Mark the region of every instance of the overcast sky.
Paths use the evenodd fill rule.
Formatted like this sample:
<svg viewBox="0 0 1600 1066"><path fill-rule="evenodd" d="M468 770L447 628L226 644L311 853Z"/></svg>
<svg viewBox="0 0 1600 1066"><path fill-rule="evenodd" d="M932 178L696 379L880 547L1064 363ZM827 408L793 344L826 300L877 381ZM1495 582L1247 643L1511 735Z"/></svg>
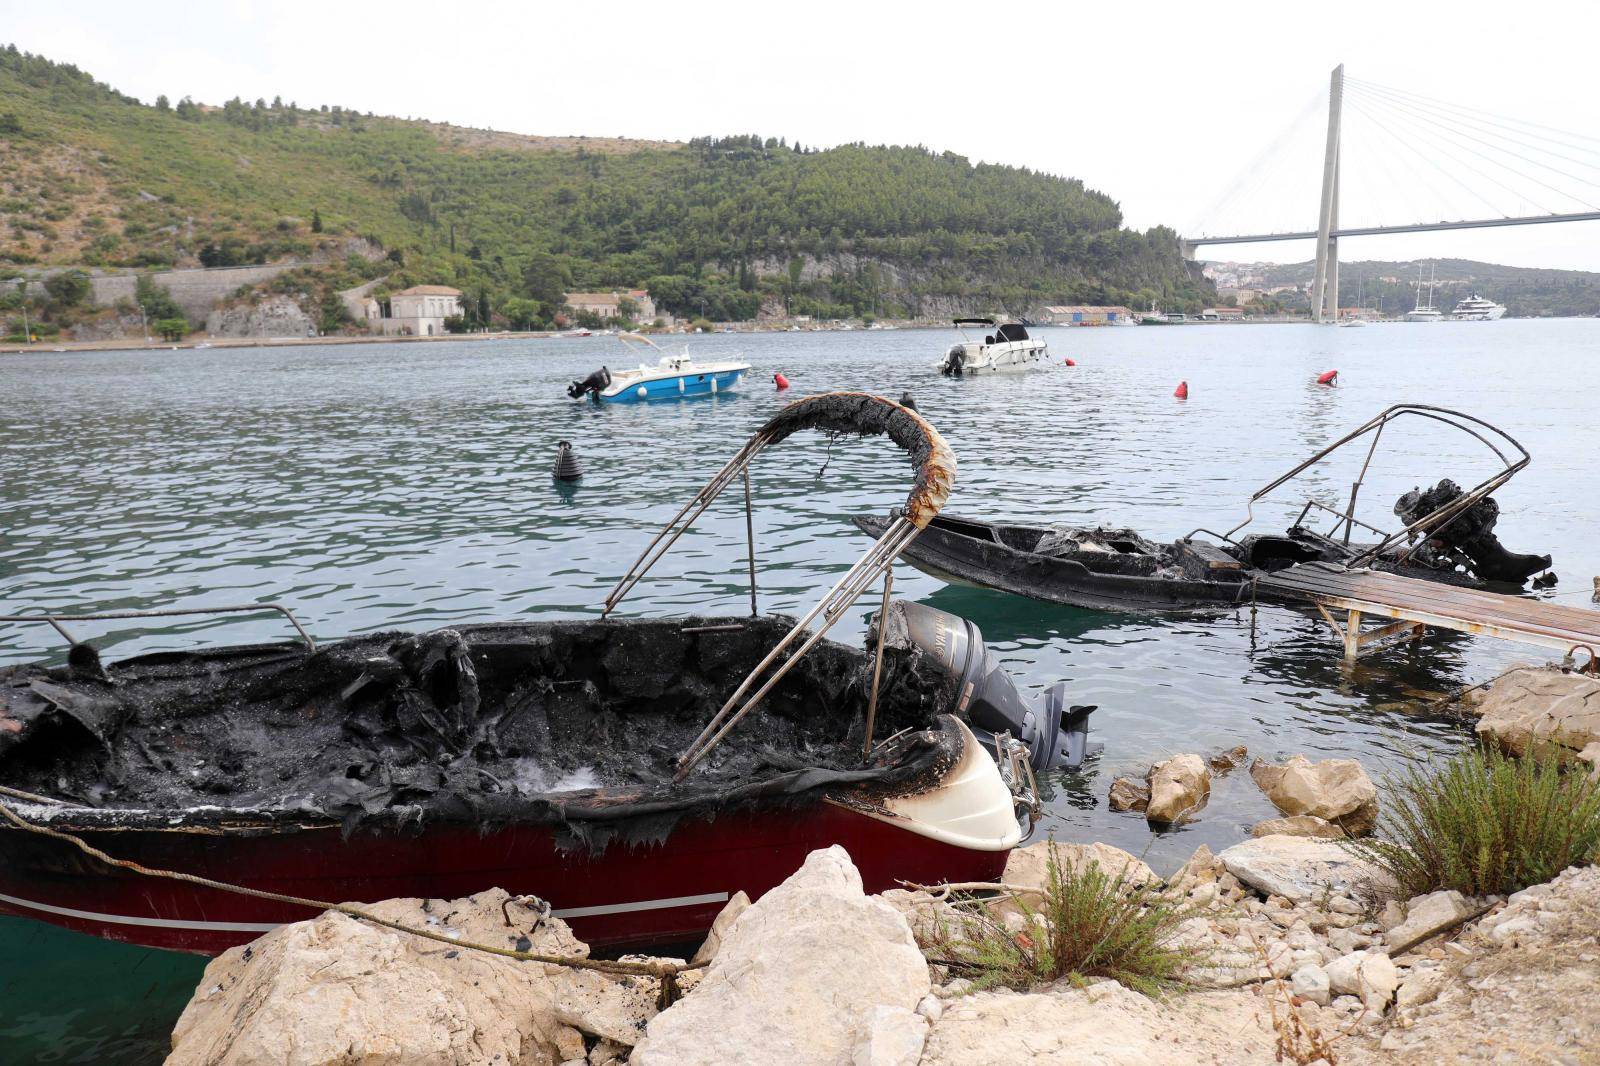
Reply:
<svg viewBox="0 0 1600 1066"><path fill-rule="evenodd" d="M1600 6L1592 3L1360 3L1312 4L853 3L666 3L322 2L225 0L56 3L0 0L0 40L80 67L147 102L160 93L208 102L272 97L519 132L680 139L708 133L753 132L818 146L853 141L916 144L1080 178L1120 201L1130 225L1168 224L1187 234L1315 228L1329 70L1342 61L1352 77L1582 135L1562 138L1566 178L1542 170L1525 180L1489 164L1521 126L1463 123L1451 156L1432 150L1438 131L1383 111L1369 90L1365 112L1346 109L1344 222L1351 225L1560 210L1600 199L1600 94L1596 85ZM1346 240L1343 259L1465 257L1512 264L1600 270L1600 221L1499 230ZM1310 243L1208 248L1206 258L1305 260Z"/></svg>

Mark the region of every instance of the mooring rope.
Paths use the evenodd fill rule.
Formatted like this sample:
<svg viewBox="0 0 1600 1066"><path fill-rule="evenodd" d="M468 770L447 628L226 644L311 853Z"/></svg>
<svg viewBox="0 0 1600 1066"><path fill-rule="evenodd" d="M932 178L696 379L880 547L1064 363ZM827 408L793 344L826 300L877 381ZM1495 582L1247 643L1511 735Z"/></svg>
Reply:
<svg viewBox="0 0 1600 1066"><path fill-rule="evenodd" d="M663 1009L677 997L676 974L703 967L688 963L600 960L579 956L552 955L499 947L456 938L381 917L348 903L335 903L232 884L178 871L146 867L134 861L114 858L75 835L31 822L0 801L0 816L18 829L68 843L100 862L144 876L174 880L231 893L323 911L336 911L349 917L422 938L525 962L534 962L622 975L656 977L662 982L659 1003ZM7 795L30 795L0 786ZM46 802L60 802L41 797Z"/></svg>

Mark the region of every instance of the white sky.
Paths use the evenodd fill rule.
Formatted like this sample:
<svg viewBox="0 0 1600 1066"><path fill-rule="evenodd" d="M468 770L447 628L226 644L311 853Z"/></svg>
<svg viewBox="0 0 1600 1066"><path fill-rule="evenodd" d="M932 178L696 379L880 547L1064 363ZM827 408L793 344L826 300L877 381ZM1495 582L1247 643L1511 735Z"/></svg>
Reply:
<svg viewBox="0 0 1600 1066"><path fill-rule="evenodd" d="M1328 71L1340 61L1354 77L1600 139L1600 98L1595 81L1600 5L1592 3L1366 3L1022 3L714 2L570 4L391 0L381 3L140 0L136 3L0 0L0 39L78 66L140 99L271 97L527 133L613 135L680 140L707 133L755 132L819 146L851 141L916 144L1080 178L1118 199L1131 226L1166 223L1185 233L1315 228ZM1359 113L1347 111L1344 220L1349 224L1509 214L1511 195L1448 164L1473 190L1398 150ZM1600 270L1600 221L1501 230L1345 240L1343 259L1462 257L1512 264ZM1271 180L1245 189L1225 212L1206 215L1284 127L1294 128ZM1560 163L1580 180L1551 179L1563 195L1539 193L1565 210L1582 210L1566 192L1600 203L1600 173ZM1310 243L1203 249L1206 258L1306 260Z"/></svg>

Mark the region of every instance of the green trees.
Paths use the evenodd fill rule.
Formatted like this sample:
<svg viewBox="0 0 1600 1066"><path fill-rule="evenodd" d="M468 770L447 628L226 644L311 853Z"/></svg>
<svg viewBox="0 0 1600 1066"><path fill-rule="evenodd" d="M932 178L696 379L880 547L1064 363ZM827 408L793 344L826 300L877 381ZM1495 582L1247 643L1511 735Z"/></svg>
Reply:
<svg viewBox="0 0 1600 1066"><path fill-rule="evenodd" d="M152 329L164 340L171 342L179 341L186 335L190 328L186 318L179 316L154 321L151 325Z"/></svg>
<svg viewBox="0 0 1600 1066"><path fill-rule="evenodd" d="M184 317L184 313L168 291L164 288L157 285L147 276L140 276L136 281L135 301L142 309L147 319L153 323L159 320L168 320Z"/></svg>
<svg viewBox="0 0 1600 1066"><path fill-rule="evenodd" d="M319 210L314 208L312 217L311 230L314 233L321 233L323 229L322 219Z"/></svg>
<svg viewBox="0 0 1600 1066"><path fill-rule="evenodd" d="M82 271L68 270L52 275L44 280L44 286L49 297L52 308L57 311L78 306L88 296L91 287L89 276Z"/></svg>

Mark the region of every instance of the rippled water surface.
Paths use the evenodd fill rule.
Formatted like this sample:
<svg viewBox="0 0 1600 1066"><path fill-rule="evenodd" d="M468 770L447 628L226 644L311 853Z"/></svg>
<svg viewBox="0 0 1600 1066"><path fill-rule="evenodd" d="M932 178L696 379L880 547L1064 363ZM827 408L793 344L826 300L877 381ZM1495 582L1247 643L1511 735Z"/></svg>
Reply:
<svg viewBox="0 0 1600 1066"><path fill-rule="evenodd" d="M1049 370L1011 379L946 381L931 370L948 338L916 330L695 337L690 351L711 358L742 351L755 368L744 392L692 402L602 408L567 400L562 386L602 364L628 364L614 338L0 356L0 612L284 601L318 637L452 621L593 615L610 585L658 527L789 397L837 388L912 395L956 450L960 469L949 511L995 518L1129 525L1165 541L1201 526L1225 530L1244 518L1247 496L1326 442L1400 400L1453 406L1495 421L1534 453L1533 465L1501 492L1500 536L1513 550L1552 552L1565 604L1600 571L1600 440L1593 383L1600 368L1600 321L1323 327L1237 326L1042 331L1056 360ZM1254 755L1358 756L1373 772L1464 741L1466 730L1424 707L1428 697L1486 679L1504 664L1546 652L1446 634L1343 670L1331 634L1311 616L1275 607L1162 617L1088 612L943 583L901 564L895 592L973 619L1025 689L1069 679L1075 702L1098 704L1093 734L1107 749L1084 773L1056 780L1042 833L1114 842L1170 869L1201 842L1223 847L1273 811L1242 772L1220 780L1200 821L1154 838L1139 815L1109 813L1104 798L1110 779L1171 753L1247 745ZM10 918L0 921L0 1037L64 1049L60 1062L133 1061L159 1047L199 965L155 953L134 953L149 979L126 980L128 953ZM903 500L910 469L887 442L805 438L764 453L754 472L763 610L803 612L869 544L846 520ZM746 610L743 510L729 494L625 603L625 613ZM1388 433L1361 492L1367 518L1393 527L1389 506L1402 491L1448 476L1467 483L1491 470L1481 445L1420 426ZM156 631L84 626L111 654L282 636L283 622L265 617L226 623L181 622ZM1310 494L1332 504L1348 493L1360 455L1257 507L1257 529L1284 528ZM0 626L0 663L60 653L50 629ZM557 489L547 474L558 439L572 440L587 472L576 490ZM869 609L864 603L839 638L859 643ZM1339 388L1314 386L1317 372L1339 368ZM118 994L90 999L82 988L108 980ZM781 369L795 387L778 395L768 382Z"/></svg>

